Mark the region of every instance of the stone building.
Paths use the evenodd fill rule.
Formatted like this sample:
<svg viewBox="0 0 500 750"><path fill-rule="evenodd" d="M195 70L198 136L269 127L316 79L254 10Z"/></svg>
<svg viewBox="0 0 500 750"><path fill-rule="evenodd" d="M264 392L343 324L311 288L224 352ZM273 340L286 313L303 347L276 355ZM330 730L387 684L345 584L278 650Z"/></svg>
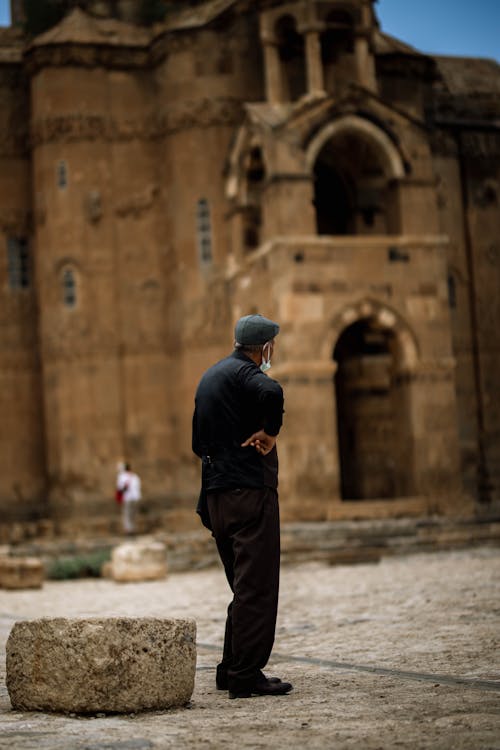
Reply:
<svg viewBox="0 0 500 750"><path fill-rule="evenodd" d="M500 65L490 60L427 56L382 32L371 0L211 0L171 4L163 20L148 26L138 23L139 3L88 2L33 39L14 26L0 34L0 414L0 510L4 519L98 519L111 515L115 462L126 456L141 475L148 503L174 514L190 513L197 493L199 466L189 447L194 387L204 369L230 349L234 322L240 315L258 311L282 323L272 373L286 389L285 425L280 440L282 518L312 520L468 512L491 515L500 509L499 267L500 261Z"/></svg>

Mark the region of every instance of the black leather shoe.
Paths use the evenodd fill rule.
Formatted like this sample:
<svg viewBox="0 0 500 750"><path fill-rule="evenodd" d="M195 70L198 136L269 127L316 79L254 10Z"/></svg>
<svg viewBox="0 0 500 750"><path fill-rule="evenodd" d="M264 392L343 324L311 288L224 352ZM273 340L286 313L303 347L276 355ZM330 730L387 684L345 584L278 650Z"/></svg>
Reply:
<svg viewBox="0 0 500 750"><path fill-rule="evenodd" d="M249 698L253 695L270 696L281 696L290 692L293 688L292 684L287 682L282 682L279 678L271 678L257 684L249 691L237 692L229 692L229 699L244 698Z"/></svg>
<svg viewBox="0 0 500 750"><path fill-rule="evenodd" d="M216 686L218 690L228 690L228 679L226 674L224 677L220 677L220 676L216 678ZM271 683L281 683L281 679L276 677L271 677L266 679Z"/></svg>
<svg viewBox="0 0 500 750"><path fill-rule="evenodd" d="M252 694L251 692L233 692L229 691L229 699L250 698Z"/></svg>
<svg viewBox="0 0 500 750"><path fill-rule="evenodd" d="M259 683L253 688L252 692L258 695L284 695L291 691L293 688L292 684L288 682L282 682L280 679L279 682L272 682L268 679L264 682Z"/></svg>

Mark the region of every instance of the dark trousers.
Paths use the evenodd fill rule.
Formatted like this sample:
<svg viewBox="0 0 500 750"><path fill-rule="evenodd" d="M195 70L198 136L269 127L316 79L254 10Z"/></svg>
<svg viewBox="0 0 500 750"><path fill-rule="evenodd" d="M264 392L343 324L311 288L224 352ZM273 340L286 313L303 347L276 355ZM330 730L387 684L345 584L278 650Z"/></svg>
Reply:
<svg viewBox="0 0 500 750"><path fill-rule="evenodd" d="M238 692L249 690L263 677L262 671L270 656L274 641L278 601L280 554L279 508L277 491L270 488L229 490L208 493L207 502L213 533L229 584L234 595L228 609L222 662L218 665L217 672L219 679L227 674L229 691Z"/></svg>

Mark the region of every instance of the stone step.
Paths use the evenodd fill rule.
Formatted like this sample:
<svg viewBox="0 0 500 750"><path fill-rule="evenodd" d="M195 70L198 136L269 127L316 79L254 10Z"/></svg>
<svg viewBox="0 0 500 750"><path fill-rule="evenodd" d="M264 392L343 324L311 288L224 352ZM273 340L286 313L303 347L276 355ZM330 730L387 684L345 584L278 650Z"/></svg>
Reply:
<svg viewBox="0 0 500 750"><path fill-rule="evenodd" d="M363 552L363 548L375 549L380 556L464 548L469 546L486 545L500 546L500 521L481 522L474 519L457 520L438 518L421 519L396 519L369 521L286 523L282 525L282 559L284 563L317 560L334 561L334 556L361 560L370 555L375 558L375 553ZM160 542L165 545L169 572L203 569L218 564L218 557L213 538L207 530L201 528L196 531L180 533L168 533L162 532L146 537L139 537L137 541ZM56 559L83 556L107 550L111 556L112 549L124 543L122 537L96 538L91 537L72 540L64 539L38 540L3 548L12 556L38 556L48 565Z"/></svg>

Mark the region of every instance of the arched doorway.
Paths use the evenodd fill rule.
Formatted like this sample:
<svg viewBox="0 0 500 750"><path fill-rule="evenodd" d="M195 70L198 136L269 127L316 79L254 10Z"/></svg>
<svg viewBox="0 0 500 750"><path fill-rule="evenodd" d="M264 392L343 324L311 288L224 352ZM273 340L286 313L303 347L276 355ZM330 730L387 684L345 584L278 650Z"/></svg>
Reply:
<svg viewBox="0 0 500 750"><path fill-rule="evenodd" d="M394 330L383 326L375 315L360 319L346 328L338 339L333 355L336 362L335 389L337 409L337 424L341 481L341 495L343 500L361 500L399 497L414 494L412 450L412 439L409 424L409 404L407 383L398 377L398 346Z"/></svg>
<svg viewBox="0 0 500 750"><path fill-rule="evenodd" d="M362 235L387 234L395 232L391 203L392 195L383 160L377 146L364 136L353 132L345 131L328 140L319 153L314 165L314 202L316 213L317 230L319 234L339 234Z"/></svg>

